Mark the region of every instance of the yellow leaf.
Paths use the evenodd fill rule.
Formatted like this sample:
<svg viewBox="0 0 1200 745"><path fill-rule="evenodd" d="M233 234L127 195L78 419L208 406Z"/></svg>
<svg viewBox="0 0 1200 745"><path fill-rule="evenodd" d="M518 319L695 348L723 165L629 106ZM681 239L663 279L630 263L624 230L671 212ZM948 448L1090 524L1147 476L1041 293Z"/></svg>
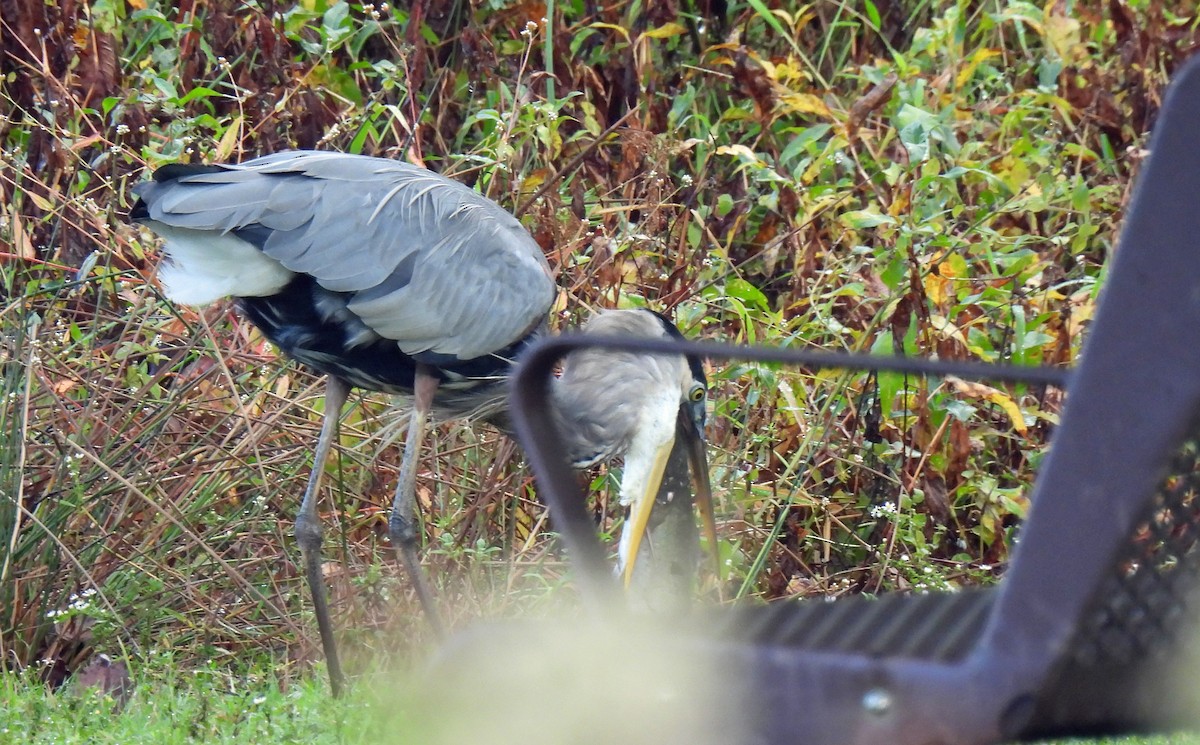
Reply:
<svg viewBox="0 0 1200 745"><path fill-rule="evenodd" d="M232 154L240 139L243 119L239 114L230 123L226 129L217 145L215 155L215 160L220 161L228 160Z"/></svg>
<svg viewBox="0 0 1200 745"><path fill-rule="evenodd" d="M926 294L934 305L939 307L946 304L952 294L950 281L943 277L935 274L927 274L924 282Z"/></svg>
<svg viewBox="0 0 1200 745"><path fill-rule="evenodd" d="M276 383L274 388L274 392L277 397L282 400L287 400L290 391L291 383L290 375L281 375L276 379Z"/></svg>
<svg viewBox="0 0 1200 745"><path fill-rule="evenodd" d="M1071 311L1069 315L1068 332L1072 337L1077 337L1085 331L1094 315L1096 304L1096 299L1091 288L1086 288L1073 293L1070 298Z"/></svg>
<svg viewBox="0 0 1200 745"><path fill-rule="evenodd" d="M998 390L993 389L986 399L1001 407L1010 418L1014 428L1019 433L1024 434L1027 432L1027 428L1023 420L1023 416L1019 407L1011 398Z"/></svg>
<svg viewBox="0 0 1200 745"><path fill-rule="evenodd" d="M789 57L786 61L778 63L775 67L777 77L781 83L789 83L793 81L801 81L805 84L811 83L811 75L807 73L803 62L794 57Z"/></svg>
<svg viewBox="0 0 1200 745"><path fill-rule="evenodd" d="M944 258L937 266L938 273L943 277L948 279L965 278L969 276L969 268L965 260L962 256L956 253L951 253Z"/></svg>
<svg viewBox="0 0 1200 745"><path fill-rule="evenodd" d="M968 347L966 338L961 329L951 322L944 316L937 314L930 314L930 324L945 338L951 338L956 340L965 347Z"/></svg>
<svg viewBox="0 0 1200 745"><path fill-rule="evenodd" d="M101 137L98 135L90 135L81 138L70 143L69 147L74 153L90 147L101 141Z"/></svg>
<svg viewBox="0 0 1200 745"><path fill-rule="evenodd" d="M629 32L623 27L613 24L601 22L590 24L589 28L605 29L614 30L620 33L628 43L629 40Z"/></svg>
<svg viewBox="0 0 1200 745"><path fill-rule="evenodd" d="M24 230L20 215L14 211L11 217L11 228L13 240L12 247L16 256L23 259L32 260L38 257L28 233Z"/></svg>
<svg viewBox="0 0 1200 745"><path fill-rule="evenodd" d="M1009 417L1014 429L1019 433L1025 434L1027 430L1021 410L1013 399L1000 390L982 383L964 380L953 376L946 376L946 382L954 387L956 391L969 397L984 399L993 403L1000 407Z"/></svg>
<svg viewBox="0 0 1200 745"><path fill-rule="evenodd" d="M776 65L769 60L754 57L755 60L767 76L773 81L777 81L778 79Z"/></svg>
<svg viewBox="0 0 1200 745"><path fill-rule="evenodd" d="M803 93L788 93L780 97L779 102L781 107L791 113L811 114L826 118L832 118L830 111L821 99L815 95Z"/></svg>
<svg viewBox="0 0 1200 745"><path fill-rule="evenodd" d="M45 212L54 212L55 206L48 200L44 197L31 191L26 191L25 194L39 209Z"/></svg>
<svg viewBox="0 0 1200 745"><path fill-rule="evenodd" d="M681 24L673 22L668 22L656 28L643 32L641 36L650 38L663 39L680 35L686 32L686 28Z"/></svg>
<svg viewBox="0 0 1200 745"><path fill-rule="evenodd" d="M1080 22L1076 19L1052 11L1055 4L1051 3L1047 8L1047 12L1044 22L1044 33L1046 40L1055 51L1060 59L1067 61L1071 61L1086 53L1083 47Z"/></svg>
<svg viewBox="0 0 1200 745"><path fill-rule="evenodd" d="M993 166L993 170L1009 189L1019 194L1025 185L1032 181L1029 167L1024 158L1007 158L1001 158L997 165Z"/></svg>
<svg viewBox="0 0 1200 745"><path fill-rule="evenodd" d="M980 528L984 531L986 536L989 541L995 536L996 530L996 525L997 521L994 512L990 510L985 510L979 515Z"/></svg>
<svg viewBox="0 0 1200 745"><path fill-rule="evenodd" d="M748 146L741 144L719 146L716 150L716 154L721 155L732 155L747 162L759 163L759 158Z"/></svg>
<svg viewBox="0 0 1200 745"><path fill-rule="evenodd" d="M979 65L984 61L988 59L999 55L999 51L987 48L980 48L973 53L967 64L958 74L955 81L955 88L960 89L972 78Z"/></svg>
<svg viewBox="0 0 1200 745"><path fill-rule="evenodd" d="M521 193L526 195L531 194L541 187L549 174L548 169L540 168L533 171L522 181L520 189Z"/></svg>
<svg viewBox="0 0 1200 745"><path fill-rule="evenodd" d="M566 311L571 305L571 299L565 290L561 290L556 297L552 311L557 314L560 314Z"/></svg>

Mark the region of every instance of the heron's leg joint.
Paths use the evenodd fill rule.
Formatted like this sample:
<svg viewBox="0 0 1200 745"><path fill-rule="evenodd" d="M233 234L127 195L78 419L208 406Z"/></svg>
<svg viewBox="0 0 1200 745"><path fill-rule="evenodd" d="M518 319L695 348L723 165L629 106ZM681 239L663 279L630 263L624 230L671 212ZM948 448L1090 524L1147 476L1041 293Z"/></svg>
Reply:
<svg viewBox="0 0 1200 745"><path fill-rule="evenodd" d="M297 514L295 525L295 536L301 551L305 554L319 554L323 536L323 530L319 518L312 514L302 511Z"/></svg>
<svg viewBox="0 0 1200 745"><path fill-rule="evenodd" d="M414 516L403 514L406 510L396 509L391 513L388 524L390 537L394 545L399 548L417 548L419 540L419 535L417 521Z"/></svg>

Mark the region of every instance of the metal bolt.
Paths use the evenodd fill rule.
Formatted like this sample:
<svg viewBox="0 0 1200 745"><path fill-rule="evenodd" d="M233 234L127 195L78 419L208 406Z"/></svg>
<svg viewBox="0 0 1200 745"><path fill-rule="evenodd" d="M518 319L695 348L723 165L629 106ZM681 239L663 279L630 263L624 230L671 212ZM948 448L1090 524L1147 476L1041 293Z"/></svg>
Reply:
<svg viewBox="0 0 1200 745"><path fill-rule="evenodd" d="M881 688L873 688L865 693L862 700L862 706L867 713L877 716L882 716L888 714L892 708L893 702L891 694L887 691Z"/></svg>

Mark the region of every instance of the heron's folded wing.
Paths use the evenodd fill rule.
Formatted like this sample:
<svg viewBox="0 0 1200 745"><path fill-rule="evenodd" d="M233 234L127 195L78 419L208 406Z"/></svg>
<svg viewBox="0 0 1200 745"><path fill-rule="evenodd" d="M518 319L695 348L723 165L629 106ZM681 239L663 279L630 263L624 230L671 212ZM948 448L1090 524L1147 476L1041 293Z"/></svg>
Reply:
<svg viewBox="0 0 1200 745"><path fill-rule="evenodd" d="M541 250L512 214L464 185L418 167L384 159L334 153L296 151L149 183L138 188L151 219L171 226L231 233L253 244L289 270L312 275L325 289L353 294L348 307L374 331L397 342L406 354L436 353L470 360L515 342L547 315L556 288Z"/></svg>

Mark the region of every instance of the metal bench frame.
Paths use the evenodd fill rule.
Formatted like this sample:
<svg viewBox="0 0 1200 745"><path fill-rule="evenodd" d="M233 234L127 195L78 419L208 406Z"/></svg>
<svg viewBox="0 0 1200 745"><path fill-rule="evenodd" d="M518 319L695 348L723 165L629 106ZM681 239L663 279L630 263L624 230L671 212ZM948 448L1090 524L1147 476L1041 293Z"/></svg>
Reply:
<svg viewBox="0 0 1200 745"><path fill-rule="evenodd" d="M1061 733L1111 732L1190 723L1200 718L1180 697L1167 695L1165 662L1180 655L1192 624L1200 505L1195 446L1187 443L1200 409L1200 112L1200 57L1181 68L1166 98L1079 366L1070 371L827 354L698 343L598 340L567 336L548 339L527 355L515 377L513 412L516 429L574 565L581 594L597 610L620 602L574 475L559 453L549 412L549 379L562 354L584 345L641 351L685 352L715 359L767 360L813 367L907 370L932 374L1068 385L1069 398L1049 456L1034 485L1031 510L1007 573L998 587L962 595L893 597L874 602L780 603L763 612L730 610L725 632L704 643L752 692L744 729L746 742L983 743ZM869 650L808 633L832 614L874 616ZM930 629L952 629L963 618L974 618L955 644L902 644Z"/></svg>

